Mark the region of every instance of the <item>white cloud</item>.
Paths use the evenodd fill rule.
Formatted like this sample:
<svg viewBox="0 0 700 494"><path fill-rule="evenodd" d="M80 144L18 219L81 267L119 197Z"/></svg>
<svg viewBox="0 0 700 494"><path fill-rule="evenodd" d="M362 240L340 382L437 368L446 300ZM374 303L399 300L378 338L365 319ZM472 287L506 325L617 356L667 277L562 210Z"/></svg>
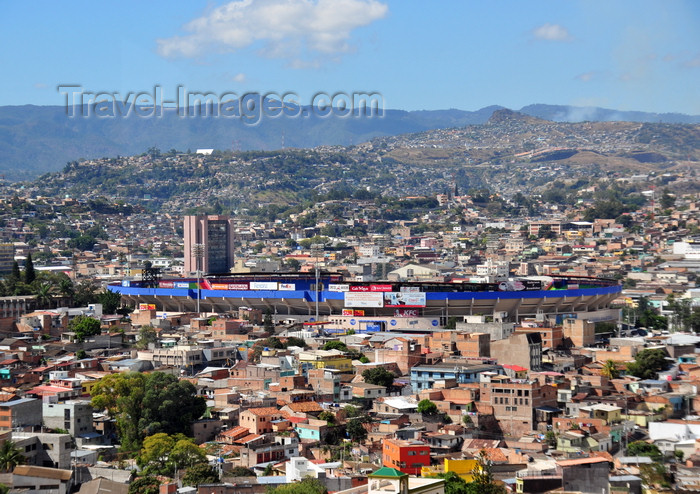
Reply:
<svg viewBox="0 0 700 494"><path fill-rule="evenodd" d="M532 33L534 39L548 41L570 41L572 38L568 30L563 26L556 24L545 23L545 24L534 29Z"/></svg>
<svg viewBox="0 0 700 494"><path fill-rule="evenodd" d="M583 82L588 82L592 80L596 75L596 73L592 71L584 73L583 73L576 76L575 78Z"/></svg>
<svg viewBox="0 0 700 494"><path fill-rule="evenodd" d="M233 82L242 83L246 82L247 79L245 74L243 73L239 73L232 77Z"/></svg>
<svg viewBox="0 0 700 494"><path fill-rule="evenodd" d="M313 66L318 64L316 60L307 61L309 57L319 60L333 58L352 49L350 38L352 31L384 17L388 11L388 6L376 0L236 0L215 8L186 24L183 28L188 34L157 40L157 50L160 55L167 58L183 57L192 58L201 56L208 52L233 52L249 47L254 44L261 44L260 54L269 58L287 58L292 66Z"/></svg>
<svg viewBox="0 0 700 494"><path fill-rule="evenodd" d="M683 64L684 67L689 68L695 68L700 67L700 54L697 55L697 56L687 61Z"/></svg>

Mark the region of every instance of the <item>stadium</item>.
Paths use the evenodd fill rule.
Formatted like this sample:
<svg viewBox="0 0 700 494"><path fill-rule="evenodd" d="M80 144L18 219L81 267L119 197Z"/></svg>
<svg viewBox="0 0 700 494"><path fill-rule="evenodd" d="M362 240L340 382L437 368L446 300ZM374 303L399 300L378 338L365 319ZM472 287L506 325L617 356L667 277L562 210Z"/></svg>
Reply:
<svg viewBox="0 0 700 494"><path fill-rule="evenodd" d="M126 280L108 286L109 291L120 293L126 305L149 304L164 313L179 312L227 313L246 307L273 313L276 320L323 323L361 331L427 331L443 327L449 318L482 315L499 321L516 323L543 316L585 318L595 322L616 320L620 311L610 308L611 302L619 296L622 288L616 280L584 277L536 277L518 278L498 283L374 282L346 282L341 275L322 273L318 275L301 273L244 273L246 274L208 275L199 278L156 279L137 281Z"/></svg>

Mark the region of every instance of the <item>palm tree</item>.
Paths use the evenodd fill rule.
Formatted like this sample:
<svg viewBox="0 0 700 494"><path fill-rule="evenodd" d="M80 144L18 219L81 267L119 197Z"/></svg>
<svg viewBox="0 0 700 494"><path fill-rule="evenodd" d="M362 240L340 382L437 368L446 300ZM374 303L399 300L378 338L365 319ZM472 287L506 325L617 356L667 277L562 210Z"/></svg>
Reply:
<svg viewBox="0 0 700 494"><path fill-rule="evenodd" d="M620 372L618 368L616 363L612 360L607 360L604 364L601 370L601 375L609 379L616 379L620 376Z"/></svg>
<svg viewBox="0 0 700 494"><path fill-rule="evenodd" d="M8 440L4 440L0 445L0 471L5 472L9 472L13 470L15 466L22 464L27 460L22 454L20 449L12 442Z"/></svg>
<svg viewBox="0 0 700 494"><path fill-rule="evenodd" d="M69 305L73 306L72 305L73 299L75 294L75 290L73 282L71 279L64 275L58 280L58 289L61 296L69 299Z"/></svg>
<svg viewBox="0 0 700 494"><path fill-rule="evenodd" d="M37 286L35 293L35 298L38 306L44 308L51 308L53 297L52 293L53 291L53 286L50 282L44 281Z"/></svg>

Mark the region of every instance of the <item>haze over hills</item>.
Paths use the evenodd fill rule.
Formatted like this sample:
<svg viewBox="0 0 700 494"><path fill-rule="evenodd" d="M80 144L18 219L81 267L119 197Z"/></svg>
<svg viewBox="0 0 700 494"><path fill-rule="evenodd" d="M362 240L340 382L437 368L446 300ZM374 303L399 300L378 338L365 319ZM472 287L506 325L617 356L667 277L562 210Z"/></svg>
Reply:
<svg viewBox="0 0 700 494"><path fill-rule="evenodd" d="M271 213L322 197L338 199L359 194L399 197L434 196L457 186L461 191L478 190L496 191L505 198L525 193L529 196L544 193L550 188L570 187L569 192L595 185L598 180L606 181L651 175L678 193L699 191L696 170L700 158L700 125L623 122L553 122L505 109L495 111L486 123L381 137L351 146L321 146L311 149L286 149L270 151L220 151L210 154L150 150L136 155L70 162L59 172L44 175L32 183L22 184L33 194L50 197L103 198L128 204L139 204L151 210L176 214L201 212L206 205L219 204L215 210L238 211L271 207ZM649 186L644 177L637 185L643 189Z"/></svg>
<svg viewBox="0 0 700 494"><path fill-rule="evenodd" d="M195 115L193 110L186 118L168 110L163 111L161 116L145 118L132 112L126 116L112 117L68 117L63 106L0 106L0 172L9 180L30 180L44 173L62 169L68 161L139 154L154 146L163 150L209 148L228 150L272 150L284 147L307 148L323 145L348 145L362 143L373 138L485 123L500 106L490 106L476 111L450 110L415 111L386 110L383 117L322 117L310 112L308 116L292 118L283 115L275 118L264 116L254 125L244 122L242 118L232 118ZM678 123L700 123L700 116L618 111L600 108L586 108L552 105L530 105L521 109L521 113L542 119L562 122L585 121L620 121Z"/></svg>

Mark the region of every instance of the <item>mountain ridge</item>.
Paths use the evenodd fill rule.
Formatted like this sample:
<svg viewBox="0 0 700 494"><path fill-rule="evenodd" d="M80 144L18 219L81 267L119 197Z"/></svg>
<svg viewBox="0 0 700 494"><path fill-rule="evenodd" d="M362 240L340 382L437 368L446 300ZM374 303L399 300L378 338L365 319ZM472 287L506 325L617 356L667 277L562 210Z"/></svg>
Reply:
<svg viewBox="0 0 700 494"><path fill-rule="evenodd" d="M497 104L473 111L455 109L439 110L385 110L383 117L362 117L358 118L324 117L312 114L307 117L262 117L258 125L248 125L240 118L193 116L183 117L164 111L162 117L141 118L133 114L123 117L67 117L64 106L13 105L0 107L0 173L10 180L29 180L45 173L59 170L68 162L82 159L139 154L152 147L181 150L203 148L247 150L273 150L285 147L310 148L322 145L354 145L376 138L447 128L486 124L496 111L509 110ZM594 121L620 121L679 123L687 124L700 123L700 116L619 111L611 109L535 104L524 107L518 112L539 119L568 122L577 116L599 119Z"/></svg>

